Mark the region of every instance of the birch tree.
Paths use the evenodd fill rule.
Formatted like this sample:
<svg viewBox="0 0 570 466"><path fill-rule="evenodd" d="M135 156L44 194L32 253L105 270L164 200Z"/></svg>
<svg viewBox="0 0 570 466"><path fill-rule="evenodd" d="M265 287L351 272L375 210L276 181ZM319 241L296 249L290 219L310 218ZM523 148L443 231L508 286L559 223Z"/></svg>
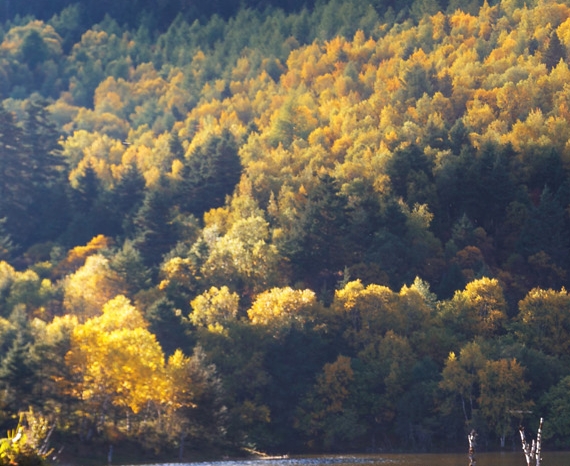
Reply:
<svg viewBox="0 0 570 466"><path fill-rule="evenodd" d="M501 359L496 361L487 361L482 369L478 373L480 395L477 400L479 404L481 412L500 439L501 448L505 447L505 437L512 432L513 412L527 409L533 404L525 399L531 385L524 378L524 368L514 359Z"/></svg>

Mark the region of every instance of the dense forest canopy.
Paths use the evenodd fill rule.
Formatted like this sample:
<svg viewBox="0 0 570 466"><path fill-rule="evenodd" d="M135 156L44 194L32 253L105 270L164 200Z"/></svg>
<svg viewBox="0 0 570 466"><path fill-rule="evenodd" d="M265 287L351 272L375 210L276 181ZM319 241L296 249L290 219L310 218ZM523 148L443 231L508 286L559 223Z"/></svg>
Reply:
<svg viewBox="0 0 570 466"><path fill-rule="evenodd" d="M570 3L552 0L484 2L421 0L405 3L330 0L273 5L260 2L6 2L0 42L0 425L11 429L17 413L26 413L29 425L55 425L51 441L67 445L67 455L81 455L102 445L140 445L148 457L244 451L292 452L389 449L430 450L466 447L466 433L474 427L488 449L516 440L518 425L545 418L544 439L549 447L568 447L570 391L570 67Z"/></svg>
<svg viewBox="0 0 570 466"><path fill-rule="evenodd" d="M199 19L207 19L216 14L226 20L233 16L241 9L253 9L261 11L270 8L279 8L288 13L300 10L304 8L310 9L315 5L315 0L281 0L277 1L259 0L214 0L209 2L185 0L120 0L116 1L102 0L51 0L47 2L40 0L31 0L24 2L20 2L12 0L3 0L0 15L1 21L9 21L18 16L22 17L29 16L42 20L48 20L69 6L78 7L81 12L83 25L88 27L100 21L108 14L122 24L136 26L142 21L148 21L152 16L157 29L165 29L174 18L180 14L189 22Z"/></svg>

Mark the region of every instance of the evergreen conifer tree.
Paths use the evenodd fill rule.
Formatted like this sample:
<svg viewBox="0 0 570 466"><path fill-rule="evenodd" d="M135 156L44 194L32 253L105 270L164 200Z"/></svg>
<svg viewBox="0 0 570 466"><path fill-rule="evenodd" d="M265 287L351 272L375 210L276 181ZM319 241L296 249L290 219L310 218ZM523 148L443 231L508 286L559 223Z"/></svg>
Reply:
<svg viewBox="0 0 570 466"><path fill-rule="evenodd" d="M552 261L558 265L563 266L568 264L569 246L568 233L565 228L565 213L563 208L559 203L549 187L545 187L540 198L540 204L533 208L528 219L521 232L519 240L519 250L527 257L542 251L548 255Z"/></svg>
<svg viewBox="0 0 570 466"><path fill-rule="evenodd" d="M21 49L23 62L27 64L31 71L33 71L48 58L49 50L44 40L38 31L33 29L25 36Z"/></svg>
<svg viewBox="0 0 570 466"><path fill-rule="evenodd" d="M157 338L166 355L171 355L178 349L183 349L190 348L190 340L186 334L184 324L181 315L177 314L177 310L175 304L166 298L162 298L151 305L148 309L145 316L150 325L149 329Z"/></svg>
<svg viewBox="0 0 570 466"><path fill-rule="evenodd" d="M43 100L32 100L27 104L23 127L24 149L30 171L30 184L28 188L31 194L31 201L28 211L33 226L29 231L29 235L26 242L28 244L57 238L64 231L69 219L69 206L64 186L66 181L67 167L61 152L59 140L60 136L46 108L47 102Z"/></svg>
<svg viewBox="0 0 570 466"><path fill-rule="evenodd" d="M20 335L15 340L2 359L0 365L0 386L6 393L10 402L12 412L17 412L32 403L34 399L33 392L37 382L36 375L31 358L30 347L30 343L25 341Z"/></svg>
<svg viewBox="0 0 570 466"><path fill-rule="evenodd" d="M4 390L4 401L8 401L10 410L14 413L27 408L35 403L34 391L37 386L37 367L31 350L33 341L31 335L28 319L24 305L19 305L14 308L8 320L13 324L13 329L0 346L3 354L0 358L0 390Z"/></svg>
<svg viewBox="0 0 570 466"><path fill-rule="evenodd" d="M132 241L126 240L122 249L115 254L110 261L110 268L118 274L124 281L127 288L126 292L128 297L133 298L138 291L146 289L151 285L151 276L149 271L143 262L140 252L133 246Z"/></svg>
<svg viewBox="0 0 570 466"><path fill-rule="evenodd" d="M234 136L226 129L221 136L214 136L203 146L190 155L185 165L183 173L183 180L180 184L179 191L180 202L185 209L199 218L207 211L212 208L222 206L226 196L232 193L241 176L242 166L238 153L238 149Z"/></svg>
<svg viewBox="0 0 570 466"><path fill-rule="evenodd" d="M27 151L30 162L32 181L35 186L41 187L50 186L61 181L65 174L65 162L61 155L61 148L59 142L60 136L51 118L47 109L47 102L43 100L32 100L27 103L25 118L23 123L24 133L24 145Z"/></svg>
<svg viewBox="0 0 570 466"><path fill-rule="evenodd" d="M91 163L88 163L83 173L77 177L77 186L73 191L72 201L75 209L79 212L87 213L92 210L100 195L101 191L101 185L97 175Z"/></svg>
<svg viewBox="0 0 570 466"><path fill-rule="evenodd" d="M139 250L146 266L150 267L154 267L160 264L165 254L171 250L175 245L177 240L175 228L172 222L171 208L172 204L172 197L168 191L163 185L146 193L144 200L134 220L135 228L135 236L133 244L135 248Z"/></svg>
<svg viewBox="0 0 570 466"><path fill-rule="evenodd" d="M543 55L543 61L549 71L556 67L561 60L565 60L567 52L565 46L561 43L556 31L553 31L550 37L549 44Z"/></svg>
<svg viewBox="0 0 570 466"><path fill-rule="evenodd" d="M330 290L334 288L331 276L341 272L346 264L345 250L345 236L348 232L348 207L346 198L341 195L336 181L330 175L323 175L318 178L318 183L308 193L305 205L295 229L295 235L289 245L288 254L301 279L305 279L310 282L321 279L325 283L313 283L318 289L325 285Z"/></svg>
<svg viewBox="0 0 570 466"><path fill-rule="evenodd" d="M102 200L103 196L101 183L91 163L88 163L83 173L77 177L77 186L70 189L69 196L73 212L72 218L63 237L64 241L71 245L85 244L98 234L108 234L109 227L107 224L109 213L104 207Z"/></svg>
<svg viewBox="0 0 570 466"><path fill-rule="evenodd" d="M22 234L30 230L32 220L28 214L28 210L33 201L32 192L30 188L33 170L29 163L24 146L24 135L22 130L16 123L13 115L0 106L0 218L6 218L5 228L7 233L11 235L13 240L18 239L18 245Z"/></svg>
<svg viewBox="0 0 570 466"><path fill-rule="evenodd" d="M112 226L114 234L121 234L125 237L132 237L135 229L134 224L134 218L142 204L145 196L146 181L142 173L136 164L130 164L121 176L108 198L109 199L107 207L111 214L112 219L110 223Z"/></svg>

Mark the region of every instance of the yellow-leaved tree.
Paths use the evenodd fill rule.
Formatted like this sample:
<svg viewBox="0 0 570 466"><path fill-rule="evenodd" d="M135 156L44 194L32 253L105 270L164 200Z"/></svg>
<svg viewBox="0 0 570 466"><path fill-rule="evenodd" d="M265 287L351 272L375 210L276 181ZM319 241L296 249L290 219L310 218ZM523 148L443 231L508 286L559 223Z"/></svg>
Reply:
<svg viewBox="0 0 570 466"><path fill-rule="evenodd" d="M505 447L505 438L513 429L513 416L528 409L533 404L525 398L530 386L524 377L524 368L514 359L500 359L496 361L487 361L482 369L478 373L480 389L478 400L481 412L500 439L501 447ZM522 415L518 414L520 423Z"/></svg>
<svg viewBox="0 0 570 466"><path fill-rule="evenodd" d="M494 430L499 437L503 446L507 435L512 429L513 417L529 408L532 403L527 400L526 395L530 387L529 383L525 380L524 369L515 359L506 359L490 360L485 356L479 343L471 341L462 348L458 358L453 352L449 355L442 373L442 379L439 385L442 390L449 395L442 406L444 412L449 412L454 409L455 402L459 400L465 419L465 424L469 428L479 423L484 419Z"/></svg>
<svg viewBox="0 0 570 466"><path fill-rule="evenodd" d="M189 317L191 322L198 327L205 327L212 331L222 331L227 323L235 321L237 316L239 301L239 297L237 293L231 292L227 286L222 286L221 288L213 287L198 296L191 301L192 312Z"/></svg>
<svg viewBox="0 0 570 466"><path fill-rule="evenodd" d="M342 289L336 291L332 308L337 316L345 319L348 327L345 335L351 343L358 347L364 347L377 341L389 330L400 330L402 318L399 307L399 296L387 287L373 284L364 287L360 280L348 282Z"/></svg>
<svg viewBox="0 0 570 466"><path fill-rule="evenodd" d="M207 360L206 352L198 345L191 356L184 355L181 350L177 350L169 357L166 368L166 374L168 385L166 401L163 407L164 415L160 417L161 427L168 437L177 441L179 449L179 458L182 458L185 439L189 437L194 447L198 444L207 446L218 443L227 433L227 409L224 403L222 381L218 376L216 366Z"/></svg>
<svg viewBox="0 0 570 466"><path fill-rule="evenodd" d="M440 384L440 388L449 396L442 406L444 410L449 412L453 410L455 405L455 401L459 401L464 417L466 425L471 425L476 408L478 372L485 367L486 359L482 352L478 343L472 342L464 346L460 352L459 357L453 352L450 353L444 367Z"/></svg>
<svg viewBox="0 0 570 466"><path fill-rule="evenodd" d="M76 397L84 401L83 415L87 426L99 428L104 425L107 417L114 411L115 419L127 419L126 428L130 430L129 414L137 413L150 404L163 402L168 394L164 354L154 335L147 330L147 325L140 311L134 307L126 297L119 295L105 304L101 315L91 318L74 328L71 339L71 348L64 359L75 377L73 391Z"/></svg>
<svg viewBox="0 0 570 466"><path fill-rule="evenodd" d="M535 288L528 293L524 299L519 302L519 325L516 332L523 343L531 347L539 349L547 354L559 356L567 354L570 347L570 296L564 288L560 291Z"/></svg>
<svg viewBox="0 0 570 466"><path fill-rule="evenodd" d="M456 292L453 298L442 306L441 315L446 323L447 321L451 327L455 327L458 334L461 334L468 339L477 336L489 337L500 333L507 318L507 306L502 287L497 279L484 277L467 284L464 290Z"/></svg>
<svg viewBox="0 0 570 466"><path fill-rule="evenodd" d="M116 272L112 271L109 265L109 260L100 254L95 254L87 257L85 264L74 273L69 275L65 278L63 286L64 294L64 299L63 303L65 310L72 314L77 315L80 320L84 320L99 314L104 304L116 296L123 293L125 289L125 285Z"/></svg>
<svg viewBox="0 0 570 466"><path fill-rule="evenodd" d="M258 295L248 312L248 316L252 324L268 327L275 335L294 326L301 327L314 318L317 302L316 294L311 290L295 290L289 287L284 288L274 288Z"/></svg>
<svg viewBox="0 0 570 466"><path fill-rule="evenodd" d="M242 218L233 223L225 235L216 237L212 234L209 240L211 247L210 254L202 268L203 275L213 284L226 283L235 289L242 290L242 295L251 295L261 291L276 281L280 257L276 247L271 243L269 224L262 216L253 215L247 218Z"/></svg>

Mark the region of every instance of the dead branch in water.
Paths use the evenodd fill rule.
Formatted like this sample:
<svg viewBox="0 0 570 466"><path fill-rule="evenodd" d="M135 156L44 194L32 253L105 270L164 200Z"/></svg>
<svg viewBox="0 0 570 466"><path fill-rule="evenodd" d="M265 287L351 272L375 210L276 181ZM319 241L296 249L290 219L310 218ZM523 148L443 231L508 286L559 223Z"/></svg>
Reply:
<svg viewBox="0 0 570 466"><path fill-rule="evenodd" d="M530 444L526 441L526 435L525 437L524 427L520 427L519 431L521 438L522 444L522 448L526 458L527 466L531 466L531 462L535 459L535 465L540 466L541 462L541 442L542 430L543 418L540 418L539 428L538 428L536 441L533 438Z"/></svg>

